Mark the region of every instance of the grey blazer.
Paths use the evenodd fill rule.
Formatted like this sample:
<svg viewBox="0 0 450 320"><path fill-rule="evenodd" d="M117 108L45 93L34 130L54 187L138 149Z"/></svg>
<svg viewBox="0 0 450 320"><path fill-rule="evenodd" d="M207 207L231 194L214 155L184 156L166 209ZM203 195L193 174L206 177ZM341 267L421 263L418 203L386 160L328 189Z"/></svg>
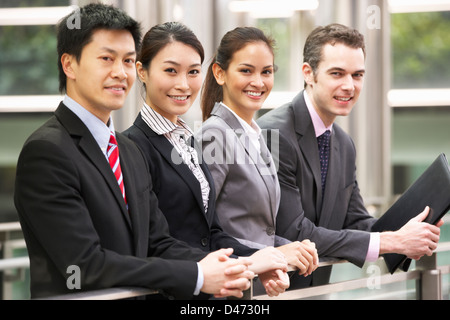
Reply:
<svg viewBox="0 0 450 320"><path fill-rule="evenodd" d="M297 240L309 239L315 243L320 257L330 257L346 259L360 267L364 264L367 253L370 237L369 233L360 230L369 231L375 220L368 213L365 208L356 179L356 152L352 139L338 125L334 124L331 139L330 159L325 192L322 201L322 194L320 174L320 166L317 141L313 125L302 92L294 98L292 102L271 111L259 118L257 122L261 128L276 130L279 134L278 152L273 152L274 156L279 163L278 175L281 188L281 202L277 217L277 234L292 241ZM319 283L328 282L330 269Z"/></svg>
<svg viewBox="0 0 450 320"><path fill-rule="evenodd" d="M277 246L290 242L275 236L276 218L280 197L279 184L274 164L263 139L260 137L261 154L258 153L237 118L231 111L218 102L213 109L211 117L204 122L196 137L203 151L203 157L213 177L216 191L216 211L224 231L236 238L242 243L254 248L261 248L267 246Z"/></svg>

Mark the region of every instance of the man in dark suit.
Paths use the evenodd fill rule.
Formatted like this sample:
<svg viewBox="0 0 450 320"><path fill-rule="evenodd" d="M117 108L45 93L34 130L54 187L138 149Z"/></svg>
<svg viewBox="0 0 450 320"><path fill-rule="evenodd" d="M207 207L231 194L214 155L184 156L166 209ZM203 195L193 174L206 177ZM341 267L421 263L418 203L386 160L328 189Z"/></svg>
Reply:
<svg viewBox="0 0 450 320"><path fill-rule="evenodd" d="M137 286L155 289L171 297L187 299L200 292L225 296L241 296L254 274L248 270L249 261L245 259L230 259L233 250L225 249L208 254L170 237L167 222L158 207L145 159L139 148L123 135L115 132L111 116L112 111L121 108L136 76L135 65L136 54L141 35L139 24L121 11L109 6L94 3L74 12L81 21L81 28L70 28L68 22L71 15L62 20L58 27L58 47L61 90L66 92L66 96L51 118L26 141L18 161L15 191L15 200L30 259L31 294L33 298L71 293L68 284L71 267L78 266L80 291L122 286Z"/></svg>
<svg viewBox="0 0 450 320"><path fill-rule="evenodd" d="M375 261L381 253L400 253L412 258L417 259L424 255L430 255L437 245L439 238L439 227L422 222L428 213L428 207L401 229L395 232L369 233L376 219L370 216L365 208L356 179L356 152L352 139L334 122L337 116L346 116L350 113L358 98L363 85L365 70L365 48L363 36L356 30L337 24L316 28L306 40L304 51L304 63L302 69L305 82L305 90L300 93L289 103L269 112L257 121L261 128L279 131L279 145L272 146L272 153L279 163L278 175L281 187L281 201L277 219L277 234L291 240L309 239L315 243L320 256L346 259L360 267L367 261ZM313 275L305 279L300 279L296 285L291 278L291 288L295 287L328 283L331 271L331 267L317 269ZM329 137L326 143L321 143L323 135Z"/></svg>

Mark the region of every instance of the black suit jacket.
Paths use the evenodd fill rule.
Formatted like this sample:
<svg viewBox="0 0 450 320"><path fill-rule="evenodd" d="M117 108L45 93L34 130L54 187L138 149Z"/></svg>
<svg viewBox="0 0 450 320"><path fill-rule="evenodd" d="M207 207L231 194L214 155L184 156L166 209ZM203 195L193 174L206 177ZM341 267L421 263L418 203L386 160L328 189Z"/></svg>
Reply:
<svg viewBox="0 0 450 320"><path fill-rule="evenodd" d="M252 255L256 250L243 245L222 230L215 212L215 191L213 179L206 165L200 160L200 165L210 185L210 192L207 213L204 209L200 185L198 181L187 165L183 163L181 158L167 138L157 134L147 125L139 113L134 124L123 133L136 143L142 150L147 160L154 189L159 201L159 207L166 217L168 222L171 235L176 238L186 242L192 246L207 251L213 251L223 248L234 248L234 255L245 256ZM197 148L200 159L201 149Z"/></svg>
<svg viewBox="0 0 450 320"><path fill-rule="evenodd" d="M317 141L313 124L303 96L303 91L294 98L292 102L271 111L257 120L262 129L279 130L279 152L271 152L274 156L278 157L279 167L278 175L281 188L281 202L277 217L277 234L293 241L297 240L308 239L316 243L316 247L320 256L346 259L359 266L363 266L367 254L370 236L368 232L360 231L370 231L371 227L376 220L370 216L365 208L356 179L356 151L351 137L340 128L337 124L333 124L333 132L331 138L330 157L325 192L322 199L320 164ZM313 275L319 283L327 283L331 270L320 268Z"/></svg>
<svg viewBox="0 0 450 320"><path fill-rule="evenodd" d="M30 259L31 296L35 298L74 292L67 288L68 267L74 265L79 267L81 275L81 291L121 286L139 286L162 290L165 294L179 298L191 298L198 278L196 262L203 258L205 253L169 236L167 222L159 210L144 156L136 145L121 134L116 134L129 209L126 207L116 180L104 155L88 129L77 116L61 103L52 118L30 136L23 148L18 161L14 200L18 212Z"/></svg>

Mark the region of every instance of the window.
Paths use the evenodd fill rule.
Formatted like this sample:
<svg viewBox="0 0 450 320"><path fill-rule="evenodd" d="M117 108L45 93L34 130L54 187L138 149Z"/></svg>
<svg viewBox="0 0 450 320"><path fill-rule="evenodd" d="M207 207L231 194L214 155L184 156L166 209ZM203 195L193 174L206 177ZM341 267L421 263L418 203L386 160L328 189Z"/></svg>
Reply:
<svg viewBox="0 0 450 320"><path fill-rule="evenodd" d="M278 68L277 72L275 74L274 91L281 91L288 87L289 87L290 57L289 45L290 35L289 20L285 18L278 18L276 19L258 19L256 26L265 32L265 34L275 39L275 63Z"/></svg>
<svg viewBox="0 0 450 320"><path fill-rule="evenodd" d="M13 201L14 183L17 160L21 149L27 137L50 117L51 113L58 105L61 98L58 91L58 80L55 25L58 20L74 10L70 6L77 1L47 0L3 0L0 4L0 64L2 80L0 86L0 222L9 222L18 220Z"/></svg>
<svg viewBox="0 0 450 320"><path fill-rule="evenodd" d="M58 81L57 60L55 27L51 25L40 25L36 26L0 26L0 46L2 49L0 52L0 62L2 73L2 80L0 83L0 95L39 95L58 94Z"/></svg>
<svg viewBox="0 0 450 320"><path fill-rule="evenodd" d="M450 59L450 2L438 1L421 2L417 1L406 2L390 0L391 8L391 30L392 86L388 96L389 103L393 109L392 116L392 144L393 190L395 194L403 193L432 162L442 152L450 157L450 67L448 63Z"/></svg>
<svg viewBox="0 0 450 320"><path fill-rule="evenodd" d="M46 7L65 6L69 6L71 1L69 0L15 0L2 0L0 4L0 8L7 8L28 7Z"/></svg>
<svg viewBox="0 0 450 320"><path fill-rule="evenodd" d="M450 64L447 62L450 61L450 11L438 12L399 13L391 15L392 27L393 80L393 88L397 89L410 88L450 88Z"/></svg>
<svg viewBox="0 0 450 320"><path fill-rule="evenodd" d="M17 160L21 149L27 137L50 117L51 113L2 113L0 119L0 147L2 151L0 154L0 223L7 222L18 221L17 214L14 205L13 198L15 175Z"/></svg>

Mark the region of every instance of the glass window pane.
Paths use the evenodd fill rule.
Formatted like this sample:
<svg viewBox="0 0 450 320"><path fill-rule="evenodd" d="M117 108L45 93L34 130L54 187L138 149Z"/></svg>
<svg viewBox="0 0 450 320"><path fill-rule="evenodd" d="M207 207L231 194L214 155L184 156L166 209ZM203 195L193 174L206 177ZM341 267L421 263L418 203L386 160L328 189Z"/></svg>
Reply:
<svg viewBox="0 0 450 320"><path fill-rule="evenodd" d="M46 113L30 114L26 113L20 114L7 114L3 113L0 117L0 203L0 222L7 222L18 221L17 213L14 206L13 197L15 179L15 175L17 160L23 145L28 136L48 119L52 113Z"/></svg>
<svg viewBox="0 0 450 320"><path fill-rule="evenodd" d="M289 63L290 60L289 41L291 33L289 27L289 20L282 18L276 18L272 19L258 19L256 27L262 29L267 35L272 37L276 41L275 48L275 64L279 67L275 74L274 91L285 91L289 86L289 74L290 70Z"/></svg>
<svg viewBox="0 0 450 320"><path fill-rule="evenodd" d="M58 78L57 63L56 40L55 26L49 25L43 25L41 26L0 26L0 66L2 77L0 84L0 95L39 95L58 94Z"/></svg>
<svg viewBox="0 0 450 320"><path fill-rule="evenodd" d="M394 193L399 194L403 193L435 159L440 153L444 153L450 158L450 107L425 107L423 108L414 107L410 108L395 108L393 112L392 139L392 147L393 183Z"/></svg>
<svg viewBox="0 0 450 320"><path fill-rule="evenodd" d="M450 82L450 12L422 12L420 13L408 13L392 14L391 19L393 67L393 88L450 88Z"/></svg>
<svg viewBox="0 0 450 320"><path fill-rule="evenodd" d="M71 1L69 0L2 0L0 3L0 8L7 8L28 7L35 7L56 6L67 6L71 5Z"/></svg>

